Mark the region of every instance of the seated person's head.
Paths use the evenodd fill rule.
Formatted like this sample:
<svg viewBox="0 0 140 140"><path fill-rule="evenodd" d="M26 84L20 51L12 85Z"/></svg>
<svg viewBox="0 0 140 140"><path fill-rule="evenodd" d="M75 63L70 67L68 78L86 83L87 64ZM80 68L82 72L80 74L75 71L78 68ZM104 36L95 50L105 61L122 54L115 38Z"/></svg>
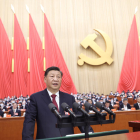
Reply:
<svg viewBox="0 0 140 140"><path fill-rule="evenodd" d="M123 104L126 105L127 105L128 101L128 99L126 98L123 99Z"/></svg>
<svg viewBox="0 0 140 140"><path fill-rule="evenodd" d="M27 102L30 103L30 99L28 99Z"/></svg>
<svg viewBox="0 0 140 140"><path fill-rule="evenodd" d="M102 103L103 103L103 99L102 98L98 101Z"/></svg>
<svg viewBox="0 0 140 140"><path fill-rule="evenodd" d="M108 108L110 105L110 101L106 101L105 103L105 107Z"/></svg>
<svg viewBox="0 0 140 140"><path fill-rule="evenodd" d="M85 103L87 99L85 98L83 98L83 102Z"/></svg>
<svg viewBox="0 0 140 140"><path fill-rule="evenodd" d="M79 105L81 101L80 100L76 100L76 101Z"/></svg>
<svg viewBox="0 0 140 140"><path fill-rule="evenodd" d="M4 105L3 101L1 104L1 107L5 106Z"/></svg>
<svg viewBox="0 0 140 140"><path fill-rule="evenodd" d="M137 97L137 102L140 103L140 97Z"/></svg>
<svg viewBox="0 0 140 140"><path fill-rule="evenodd" d="M17 109L17 103L13 103L13 109Z"/></svg>
<svg viewBox="0 0 140 140"><path fill-rule="evenodd" d="M87 102L91 104L92 104L92 100L91 99L87 99Z"/></svg>

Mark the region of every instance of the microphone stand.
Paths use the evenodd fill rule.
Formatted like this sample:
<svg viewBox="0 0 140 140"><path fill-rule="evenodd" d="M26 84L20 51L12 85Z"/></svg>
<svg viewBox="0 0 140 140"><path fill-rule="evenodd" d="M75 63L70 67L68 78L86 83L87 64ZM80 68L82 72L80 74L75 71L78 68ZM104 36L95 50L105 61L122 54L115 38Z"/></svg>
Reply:
<svg viewBox="0 0 140 140"><path fill-rule="evenodd" d="M89 117L85 116L87 115L81 114L76 114L76 118L75 118L70 115L62 115L62 118L61 119L57 117L58 120L57 121L56 128L64 128L71 127L80 126L84 126L85 132L85 139L88 139L89 138L88 129L89 131L89 126L91 125L106 124L113 123L115 122L115 118L116 114L110 114L109 116L109 120L106 120L106 115L108 114L104 113L103 112L103 116L98 117L100 116L96 114L89 114Z"/></svg>

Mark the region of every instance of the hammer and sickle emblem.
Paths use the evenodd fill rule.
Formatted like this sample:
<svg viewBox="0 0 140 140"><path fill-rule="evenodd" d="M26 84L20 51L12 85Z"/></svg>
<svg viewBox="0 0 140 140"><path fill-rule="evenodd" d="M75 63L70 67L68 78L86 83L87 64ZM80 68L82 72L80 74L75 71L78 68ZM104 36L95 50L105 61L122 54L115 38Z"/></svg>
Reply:
<svg viewBox="0 0 140 140"><path fill-rule="evenodd" d="M84 62L91 65L100 65L106 62L110 65L113 61L113 59L111 57L113 51L113 47L112 42L108 35L104 32L103 31L94 29L96 31L102 36L105 42L106 46L106 51L103 51L94 41L97 37L97 35L95 34L91 34L86 37L81 43L81 46L86 49L87 47L88 49L88 46L92 48L100 57L96 59L93 59L88 57L82 53L79 56L80 59L78 61L78 65L82 65L81 66L85 63Z"/></svg>

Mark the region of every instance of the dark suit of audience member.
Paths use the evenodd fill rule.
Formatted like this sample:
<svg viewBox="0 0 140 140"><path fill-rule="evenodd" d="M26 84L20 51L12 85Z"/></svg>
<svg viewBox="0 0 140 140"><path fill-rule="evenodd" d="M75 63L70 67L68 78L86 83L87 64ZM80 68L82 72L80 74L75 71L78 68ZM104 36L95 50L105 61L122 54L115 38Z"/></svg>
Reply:
<svg viewBox="0 0 140 140"><path fill-rule="evenodd" d="M19 108L22 109L27 109L27 105L28 107L27 103L24 107L23 105Z"/></svg>
<svg viewBox="0 0 140 140"><path fill-rule="evenodd" d="M9 112L10 115L11 113L11 116L21 116L21 111L16 109L15 114L13 109L12 108Z"/></svg>
<svg viewBox="0 0 140 140"><path fill-rule="evenodd" d="M1 109L1 106L0 108L0 117L3 117L4 113Z"/></svg>
<svg viewBox="0 0 140 140"><path fill-rule="evenodd" d="M123 110L121 109L124 108L124 104L122 104L124 103L120 104L119 110ZM129 103L127 103L127 109L131 109L131 107Z"/></svg>
<svg viewBox="0 0 140 140"><path fill-rule="evenodd" d="M119 105L123 104L123 103L122 99L120 102L119 100Z"/></svg>
<svg viewBox="0 0 140 140"><path fill-rule="evenodd" d="M5 101L4 104L7 105L7 101Z"/></svg>
<svg viewBox="0 0 140 140"><path fill-rule="evenodd" d="M110 110L115 108L110 104L109 108Z"/></svg>
<svg viewBox="0 0 140 140"><path fill-rule="evenodd" d="M6 109L4 110L7 111L7 107L4 105L2 109Z"/></svg>
<svg viewBox="0 0 140 140"><path fill-rule="evenodd" d="M135 103L134 106L136 110L140 109L140 103L138 104L139 103Z"/></svg>

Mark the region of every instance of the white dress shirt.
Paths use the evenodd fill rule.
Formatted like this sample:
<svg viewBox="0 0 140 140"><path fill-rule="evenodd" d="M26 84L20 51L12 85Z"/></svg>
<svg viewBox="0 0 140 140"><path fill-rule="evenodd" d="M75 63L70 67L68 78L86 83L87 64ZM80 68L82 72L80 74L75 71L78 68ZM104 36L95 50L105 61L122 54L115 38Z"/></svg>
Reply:
<svg viewBox="0 0 140 140"><path fill-rule="evenodd" d="M140 110L140 103L137 102L139 107Z"/></svg>
<svg viewBox="0 0 140 140"><path fill-rule="evenodd" d="M124 110L127 110L127 105L124 105Z"/></svg>
<svg viewBox="0 0 140 140"><path fill-rule="evenodd" d="M59 90L56 94L55 92L56 97L55 98L58 108L59 108ZM53 98L50 96L54 94L52 93L47 89L49 95L51 100L51 102Z"/></svg>

